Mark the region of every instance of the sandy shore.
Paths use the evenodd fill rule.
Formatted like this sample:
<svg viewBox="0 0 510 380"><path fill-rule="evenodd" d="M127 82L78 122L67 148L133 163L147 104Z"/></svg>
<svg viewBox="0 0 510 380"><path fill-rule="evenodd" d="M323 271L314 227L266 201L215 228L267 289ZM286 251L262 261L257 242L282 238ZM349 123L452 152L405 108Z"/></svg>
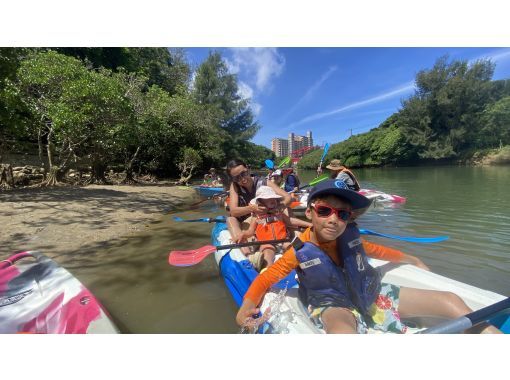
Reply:
<svg viewBox="0 0 510 380"><path fill-rule="evenodd" d="M163 213L190 202L195 195L194 189L183 187L157 186L108 186L93 185L81 188L73 187L34 189L23 189L0 192L0 260L15 251L26 250L40 250L50 257L75 251L82 247L105 243L144 230L151 221L159 219Z"/></svg>

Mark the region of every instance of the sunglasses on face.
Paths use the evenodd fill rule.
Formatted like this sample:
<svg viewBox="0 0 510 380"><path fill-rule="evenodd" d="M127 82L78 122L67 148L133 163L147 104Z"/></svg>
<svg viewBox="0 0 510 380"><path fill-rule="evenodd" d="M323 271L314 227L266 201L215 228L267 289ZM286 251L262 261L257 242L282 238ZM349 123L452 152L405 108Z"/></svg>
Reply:
<svg viewBox="0 0 510 380"><path fill-rule="evenodd" d="M328 217L334 213L336 213L336 214L338 218L339 219L343 221L348 221L353 213L350 210L346 209L340 209L331 207L327 205L322 204L318 205L314 203L310 204L316 212L317 216L323 218L324 218Z"/></svg>
<svg viewBox="0 0 510 380"><path fill-rule="evenodd" d="M249 175L249 170L246 170L235 176L232 176L232 181L236 182L240 182L242 178L248 177Z"/></svg>

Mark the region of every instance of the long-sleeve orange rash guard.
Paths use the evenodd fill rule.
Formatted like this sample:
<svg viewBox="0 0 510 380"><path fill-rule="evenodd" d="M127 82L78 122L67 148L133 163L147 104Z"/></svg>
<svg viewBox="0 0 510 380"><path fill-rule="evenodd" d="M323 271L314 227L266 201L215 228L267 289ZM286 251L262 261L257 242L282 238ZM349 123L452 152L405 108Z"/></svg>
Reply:
<svg viewBox="0 0 510 380"><path fill-rule="evenodd" d="M258 305L269 288L276 283L287 276L293 270L299 265L293 248L289 248L276 262L265 271L256 277L245 295L244 299L248 299L256 305ZM373 258L395 262L400 262L404 254L403 252L370 242L362 239L363 246L367 255ZM338 265L340 264L336 252L336 241L321 243L319 247ZM311 228L307 228L300 236L301 241L305 242L309 242L311 238Z"/></svg>

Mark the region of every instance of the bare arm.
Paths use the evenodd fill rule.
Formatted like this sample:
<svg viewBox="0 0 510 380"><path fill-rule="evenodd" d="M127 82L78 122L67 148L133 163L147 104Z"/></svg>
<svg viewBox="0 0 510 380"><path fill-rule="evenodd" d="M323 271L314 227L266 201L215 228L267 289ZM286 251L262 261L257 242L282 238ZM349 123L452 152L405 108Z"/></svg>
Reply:
<svg viewBox="0 0 510 380"><path fill-rule="evenodd" d="M229 204L230 210L230 215L234 217L238 217L243 216L247 214L249 214L254 211L254 207L251 205L246 206L242 207L239 207L239 197L233 183L232 183L230 187L230 200Z"/></svg>
<svg viewBox="0 0 510 380"><path fill-rule="evenodd" d="M292 217L290 217L283 213L283 217L284 221L288 227L303 227L305 228L312 227L312 223L310 222L304 221L298 218Z"/></svg>
<svg viewBox="0 0 510 380"><path fill-rule="evenodd" d="M251 221L249 229L241 232L236 240L237 243L241 242L244 240L246 240L251 237L255 234L256 226L257 223L255 218Z"/></svg>

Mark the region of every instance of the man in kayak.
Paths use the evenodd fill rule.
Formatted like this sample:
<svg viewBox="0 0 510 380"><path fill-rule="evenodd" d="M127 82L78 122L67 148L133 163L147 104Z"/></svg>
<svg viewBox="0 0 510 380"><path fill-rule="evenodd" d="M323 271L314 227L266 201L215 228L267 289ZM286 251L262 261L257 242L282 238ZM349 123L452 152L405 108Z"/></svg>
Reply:
<svg viewBox="0 0 510 380"><path fill-rule="evenodd" d="M351 171L341 164L340 160L334 159L325 167L331 171L331 179L338 179L346 183L349 189L356 191L359 191L361 187L358 181L354 175Z"/></svg>
<svg viewBox="0 0 510 380"><path fill-rule="evenodd" d="M285 176L285 181L284 190L288 193L293 193L299 190L300 181L296 174L294 172L293 168L288 168L283 170L283 172Z"/></svg>
<svg viewBox="0 0 510 380"><path fill-rule="evenodd" d="M312 224L273 265L255 279L245 295L244 299L235 319L240 326L257 327L260 323L252 317L260 312L257 307L268 289L295 269L299 280L299 298L307 308L314 323L328 333L367 333L369 328L387 332L404 333L407 329L399 317L432 316L454 319L472 312L460 297L451 292L417 289L382 283L380 272L368 264L367 255L389 261L406 262L401 252L394 250L384 250L385 256L380 254L360 239L359 231L354 220L365 212L370 205L371 201L357 192L347 189L342 181L329 179L317 185L311 192L305 214ZM485 325L482 332L501 332L490 325Z"/></svg>
<svg viewBox="0 0 510 380"><path fill-rule="evenodd" d="M245 224L244 229L248 228L250 222L249 218L252 213L256 214L268 212L265 207L257 204L250 204L250 201L255 198L256 191L261 186L269 186L278 194L282 196L282 202L286 207L291 203L291 197L285 191L267 179L256 176L252 176L247 166L242 160L235 159L228 162L226 170L231 182L229 196L229 203L230 215L227 219L226 223L233 240L237 240L240 235L243 223ZM241 251L247 255L251 252L245 246Z"/></svg>
<svg viewBox="0 0 510 380"><path fill-rule="evenodd" d="M238 243L244 242L248 239L255 235L258 241L276 240L289 238L295 229L311 227L311 223L297 218L290 217L283 212L285 208L281 202L282 196L275 193L271 187L267 186L262 186L258 188L255 197L249 204L257 204L266 208L267 211L263 214L252 214L250 226L247 230L241 232L236 241ZM268 267L274 263L277 246L270 244L265 244L260 247L258 251L248 257L250 261L258 272L264 267ZM282 247L286 248L289 243L285 243Z"/></svg>

